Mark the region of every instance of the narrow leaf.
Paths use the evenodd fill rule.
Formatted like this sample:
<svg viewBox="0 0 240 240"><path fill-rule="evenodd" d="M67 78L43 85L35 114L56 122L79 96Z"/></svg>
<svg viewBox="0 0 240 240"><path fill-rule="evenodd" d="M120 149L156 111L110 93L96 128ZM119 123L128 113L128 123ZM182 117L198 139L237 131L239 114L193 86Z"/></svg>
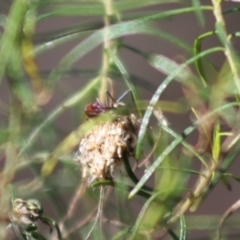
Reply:
<svg viewBox="0 0 240 240"><path fill-rule="evenodd" d="M239 103L229 103L214 110L206 115L201 119L196 121L193 125L185 129L182 135L181 135L171 142L161 155L157 158L151 166L152 167L149 167L141 179L132 191L130 192L129 197L130 198L132 198L141 188L155 171L157 168L162 162L167 155L183 140L185 136L187 136L195 130L196 126L200 124L201 122L205 121L212 116L218 112L224 110L222 109L228 108L234 106L239 106Z"/></svg>
<svg viewBox="0 0 240 240"><path fill-rule="evenodd" d="M150 101L149 105L144 115L139 133L138 143L137 146L136 153L136 157L137 159L140 155L142 147L142 145L144 137L147 127L148 124L154 108L165 88L173 81L175 77L189 65L193 63L197 59L207 55L211 53L219 51L223 51L223 48L217 47L216 48L208 49L193 57L188 60L174 71L170 74L168 76L161 84L157 89L152 98Z"/></svg>

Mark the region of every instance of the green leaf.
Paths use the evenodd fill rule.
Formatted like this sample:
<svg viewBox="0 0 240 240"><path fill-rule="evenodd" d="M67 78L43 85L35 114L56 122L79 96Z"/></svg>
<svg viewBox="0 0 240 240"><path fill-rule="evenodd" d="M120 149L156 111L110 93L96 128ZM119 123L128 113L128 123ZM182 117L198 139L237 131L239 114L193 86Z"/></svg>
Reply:
<svg viewBox="0 0 240 240"><path fill-rule="evenodd" d="M131 227L126 227L128 228L125 228L114 235L111 240L125 239L124 235L126 235L131 232Z"/></svg>
<svg viewBox="0 0 240 240"><path fill-rule="evenodd" d="M1 145L8 140L10 133L8 129L4 128L0 130L0 145Z"/></svg>
<svg viewBox="0 0 240 240"><path fill-rule="evenodd" d="M0 40L0 83L1 83L4 73L5 70L9 60L10 59L14 57L15 53L13 50L20 33L22 29L22 24L27 8L28 0L15 0L11 6L11 8L6 21L4 32Z"/></svg>
<svg viewBox="0 0 240 240"><path fill-rule="evenodd" d="M223 51L223 48L217 47L205 51L193 57L188 60L183 64L175 69L175 71L171 72L168 76L161 84L157 89L153 96L145 113L143 118L139 133L138 142L136 150L136 157L137 159L140 155L142 149L142 145L144 137L147 127L148 124L153 111L154 107L158 101L161 95L165 89L174 79L177 76L189 65L191 64L199 58L200 58L214 52Z"/></svg>
<svg viewBox="0 0 240 240"><path fill-rule="evenodd" d="M46 33L46 35L42 34L40 36L36 35L36 41L39 42L44 42L35 46L34 50L34 54L37 55L43 52L48 51L62 44L66 43L75 39L78 39L87 35L89 35L100 28L99 24L99 20L98 22L88 23L75 26L68 27L67 29L62 29L55 32L52 31L51 33ZM102 28L103 24L101 24Z"/></svg>
<svg viewBox="0 0 240 240"><path fill-rule="evenodd" d="M81 89L76 93L68 99L61 104L48 115L45 120L30 133L29 137L27 137L26 141L19 153L20 155L28 149L34 142L39 135L42 129L52 121L64 111L68 108L73 106L79 102L89 91L91 89L98 84L98 83L100 79L98 78L96 78L92 80L84 87L86 88Z"/></svg>
<svg viewBox="0 0 240 240"><path fill-rule="evenodd" d="M127 156L125 153L123 156L124 162L124 166L127 173L130 179L136 184L139 182L138 178L136 176L133 172ZM153 189L147 186L143 185L142 188L143 190L151 192L153 191Z"/></svg>
<svg viewBox="0 0 240 240"><path fill-rule="evenodd" d="M92 183L91 186L93 188L103 186L111 186L115 188L119 188L118 189L126 191L126 190L130 191L134 188L133 187L126 185L120 182L115 182L107 180L103 180L105 181L97 181ZM148 193L144 191L141 190L136 194L147 199L151 197L152 196Z"/></svg>
<svg viewBox="0 0 240 240"><path fill-rule="evenodd" d="M224 16L226 14L227 14L240 11L240 7L234 7L232 8L231 8L227 10L223 11Z"/></svg>
<svg viewBox="0 0 240 240"><path fill-rule="evenodd" d="M240 178L235 176L235 175L229 173L225 173L221 176L228 177L232 177L234 179L239 183L240 183Z"/></svg>
<svg viewBox="0 0 240 240"><path fill-rule="evenodd" d="M170 10L162 12L145 17L141 20L145 21L143 22L147 21L160 19L172 17L181 14L185 14L197 10L197 8L195 7L190 7L186 8L180 8L172 10ZM213 7L211 6L202 6L201 5L200 10L212 11L213 9Z"/></svg>
<svg viewBox="0 0 240 240"><path fill-rule="evenodd" d="M192 0L192 4L195 8L195 14L199 25L202 27L205 25L205 21L203 13L201 7L201 2L198 0Z"/></svg>
<svg viewBox="0 0 240 240"><path fill-rule="evenodd" d="M140 109L139 102L139 97L136 89L134 85L129 79L129 76L126 69L125 68L122 62L116 54L112 51L108 51L109 56L110 56L118 69L120 73L121 73L123 78L126 85L131 91L134 103L135 106L138 111ZM140 113L139 111L139 115L140 117Z"/></svg>
<svg viewBox="0 0 240 240"><path fill-rule="evenodd" d="M179 240L186 240L186 223L185 218L182 214L180 217L180 236Z"/></svg>
<svg viewBox="0 0 240 240"><path fill-rule="evenodd" d="M225 48L225 53L228 57L229 65L230 63L231 70L233 74L233 79L239 95L240 89L240 81L239 83L240 77L240 67L239 65L240 59L237 52L234 48L232 44L229 40L226 32L223 25L221 23L217 22L215 24L216 32L221 42Z"/></svg>
<svg viewBox="0 0 240 240"><path fill-rule="evenodd" d="M135 224L133 228L132 233L130 240L132 240L136 239L136 237L138 233L138 231L141 225L141 223L146 212L149 207L154 200L160 196L163 192L164 191L160 191L158 192L153 194L145 203L140 212L138 216Z"/></svg>
<svg viewBox="0 0 240 240"><path fill-rule="evenodd" d="M203 121L205 121L210 117L218 112L222 111L223 109L228 108L234 106L239 106L240 103L237 103L233 102L235 103L230 103L220 107L214 110L206 115L201 119L196 121L193 125L185 129L182 135L181 135L171 142L161 155L157 158L151 166L147 169L145 173L142 177L141 179L132 191L130 192L129 197L131 199L146 182L155 171L169 153L187 136L195 130L196 126L200 124Z"/></svg>
<svg viewBox="0 0 240 240"><path fill-rule="evenodd" d="M9 58L7 69L6 68L8 79L11 85L11 90L12 92L20 101L24 112L32 113L36 111L37 109L36 100L35 102L35 97L29 84L26 80L26 75L25 75L22 63L22 58L21 53L19 48L15 46L13 46L14 55L15 56L10 59Z"/></svg>
<svg viewBox="0 0 240 240"><path fill-rule="evenodd" d="M0 26L3 27L5 26L7 19L6 15L0 13Z"/></svg>
<svg viewBox="0 0 240 240"><path fill-rule="evenodd" d="M125 0L118 2L114 2L113 5L114 9L116 9L118 11L123 11L140 8L147 6L149 6L157 4L172 3L177 2L181 2L181 0L147 0L149 1L141 0Z"/></svg>
<svg viewBox="0 0 240 240"><path fill-rule="evenodd" d="M203 40L208 37L211 36L215 35L215 32L213 31L209 32L208 32L201 35L195 40L194 45L194 55L198 55L201 51L201 45ZM203 66L202 62L202 58L198 58L197 60L196 58L195 65L197 70L202 80L204 86L206 86L208 81L207 80L205 72Z"/></svg>
<svg viewBox="0 0 240 240"><path fill-rule="evenodd" d="M50 5L45 7L47 13L41 14L39 18L41 20L49 17L58 16L95 16L104 15L106 11L105 8L104 4L85 4L81 3L77 4L74 2L76 4L71 4L71 2L66 3L68 4L61 4L60 6L58 1L54 2L53 0ZM149 1L141 0L122 0L124 1L120 1L114 2L112 4L112 8L117 10L115 11L119 12L128 11L132 9L143 8L141 7L150 6L156 4L160 4L174 2L180 2L180 0L147 0Z"/></svg>
<svg viewBox="0 0 240 240"><path fill-rule="evenodd" d="M221 179L223 183L230 192L232 189L232 188L229 182L225 176L223 175L222 174Z"/></svg>
<svg viewBox="0 0 240 240"><path fill-rule="evenodd" d="M174 79L175 79L181 82L184 82L192 75L189 69L185 68L180 68L180 65L168 58L162 55L151 55L150 60L149 58L149 63L154 67L160 71L167 75L169 75L173 72L176 72Z"/></svg>
<svg viewBox="0 0 240 240"><path fill-rule="evenodd" d="M105 13L105 8L103 4L85 4L87 5L81 4L82 5L78 4L66 4L56 5L56 6L52 4L46 8L46 13L41 14L38 18L38 21L41 21L47 18L57 16L91 16L104 15Z"/></svg>
<svg viewBox="0 0 240 240"><path fill-rule="evenodd" d="M185 147L198 158L201 162L206 168L207 169L208 169L208 165L204 158L194 149L191 145L184 141L182 141L181 144ZM167 132L176 138L180 137L180 135L179 135L172 130L172 129L167 126L162 125L163 130ZM194 171L190 171L190 173L194 173ZM196 172L196 174L199 174L199 172Z"/></svg>
<svg viewBox="0 0 240 240"><path fill-rule="evenodd" d="M160 31L156 29L149 29L149 31L148 33L154 36L156 36L165 40L169 43L170 42L174 45L175 45L190 53L192 53L192 47L191 47L187 44L176 37L161 30L162 31ZM121 46L135 53L140 55L144 58L147 59L151 58L152 54L146 53L138 49L131 46L125 44L121 44Z"/></svg>
<svg viewBox="0 0 240 240"><path fill-rule="evenodd" d="M213 160L216 162L218 162L220 153L221 143L220 125L219 123L218 123L216 123L214 127L214 131L212 151Z"/></svg>
<svg viewBox="0 0 240 240"><path fill-rule="evenodd" d="M178 236L172 231L174 230L168 229L167 230L167 231L172 238L174 240L179 240Z"/></svg>
<svg viewBox="0 0 240 240"><path fill-rule="evenodd" d="M57 223L56 222L56 221L49 217L45 216L41 216L40 220L45 224L49 226L50 230L50 234L52 231L52 226L54 226L57 233L58 239L59 240L63 239L62 238L61 232Z"/></svg>
<svg viewBox="0 0 240 240"><path fill-rule="evenodd" d="M35 232L33 232L29 235L33 237L32 239L37 240L47 240L44 236L39 233L34 231ZM28 240L30 238L27 237L26 239Z"/></svg>
<svg viewBox="0 0 240 240"><path fill-rule="evenodd" d="M150 27L137 21L132 22L124 23L117 24L108 28L101 30L97 31L78 45L69 52L52 71L48 79L48 84L53 87L57 82L63 75L66 71L67 72L72 65L96 47L101 44L105 41L113 39L119 37L134 34L146 33Z"/></svg>

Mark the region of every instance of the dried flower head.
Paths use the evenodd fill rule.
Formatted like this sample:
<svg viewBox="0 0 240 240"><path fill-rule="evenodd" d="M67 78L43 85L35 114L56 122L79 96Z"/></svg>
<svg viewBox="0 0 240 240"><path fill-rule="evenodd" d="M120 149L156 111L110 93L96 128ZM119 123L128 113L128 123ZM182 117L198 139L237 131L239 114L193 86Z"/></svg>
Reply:
<svg viewBox="0 0 240 240"><path fill-rule="evenodd" d="M76 155L75 162L82 165L82 178L88 178L91 182L95 180L103 180L112 179L113 175L113 171L116 166L120 165L123 161L123 154L126 154L126 156L132 156L134 153L137 140L138 132L140 125L140 120L133 114L126 116L118 116L113 120L102 123L97 125L82 138L79 147L79 149Z"/></svg>
<svg viewBox="0 0 240 240"><path fill-rule="evenodd" d="M21 225L28 225L36 221L40 218L43 213L43 210L41 205L39 201L34 199L30 199L26 201L22 199L18 198L14 200L13 204L13 208L11 212L10 213L10 218L12 222Z"/></svg>

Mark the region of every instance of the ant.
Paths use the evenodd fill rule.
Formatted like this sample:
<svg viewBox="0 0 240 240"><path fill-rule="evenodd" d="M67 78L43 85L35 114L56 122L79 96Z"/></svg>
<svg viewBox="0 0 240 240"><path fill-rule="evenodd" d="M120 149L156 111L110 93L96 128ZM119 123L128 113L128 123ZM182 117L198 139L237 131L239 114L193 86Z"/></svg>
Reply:
<svg viewBox="0 0 240 240"><path fill-rule="evenodd" d="M112 104L107 103L110 101L105 101L107 102L106 105L102 104L100 100L98 99L96 99L96 102L88 104L85 108L85 113L87 117L92 118L97 116L100 114L110 110L118 108L120 106L124 106L124 104L120 102L130 91L132 96L132 94L131 90L128 90L122 94L117 100L118 101L114 101L113 97L111 95L108 91L106 92L107 98L111 100Z"/></svg>

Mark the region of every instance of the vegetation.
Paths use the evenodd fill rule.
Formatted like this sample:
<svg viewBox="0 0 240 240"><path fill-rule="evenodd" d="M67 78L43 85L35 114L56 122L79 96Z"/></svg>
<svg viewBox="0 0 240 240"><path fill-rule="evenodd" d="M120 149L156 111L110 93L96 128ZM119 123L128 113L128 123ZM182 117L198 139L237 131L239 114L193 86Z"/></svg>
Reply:
<svg viewBox="0 0 240 240"><path fill-rule="evenodd" d="M240 205L238 200L216 215L202 215L198 209L212 193L218 183L226 186L221 196L230 197L232 183L239 182L240 177L229 170L230 166L237 161L239 152L240 67L239 54L236 49L239 30L229 31L229 20L240 10L238 1L207 0L207 6L200 0L185 1L177 0L104 0L14 0L0 2L0 79L1 83L0 114L0 185L0 239L141 239L197 239L196 230L200 230L205 239L234 239L233 227L239 228L239 216L235 213ZM129 115L133 112L141 121L136 142L132 140L135 150L134 156L118 152L119 159L123 155L123 167L116 168L112 176L112 168L105 178L98 177L87 183L81 176L81 167L73 161L81 140L96 124L111 120L112 114L100 114L95 120L88 120L83 110L87 104L98 98L101 103L111 102L128 89L132 92L121 100L127 107L112 108L110 112ZM171 28L164 32L158 25L164 21L181 22L182 31L186 31L183 16L194 15L196 20L191 23L201 32L190 44L174 35ZM150 52L139 46L138 39L146 37L162 43L166 42L173 47L176 55L181 54L182 63L164 53ZM125 52L158 71L162 79L155 82L131 71ZM101 59L100 66L93 67L86 57L93 52L95 59ZM177 89L176 98L165 98L173 85ZM207 12L213 15L212 29L205 32L208 23ZM149 102L142 99L144 91L151 95ZM181 130L178 125L184 117L186 128ZM205 46L209 39L219 39L211 46ZM55 63L50 61L51 57L56 58L60 57ZM129 45L127 39L136 39ZM218 62L218 56L222 59L220 68ZM105 94L108 90L114 99ZM168 121L167 116L175 121ZM213 199L211 205L216 205Z"/></svg>

